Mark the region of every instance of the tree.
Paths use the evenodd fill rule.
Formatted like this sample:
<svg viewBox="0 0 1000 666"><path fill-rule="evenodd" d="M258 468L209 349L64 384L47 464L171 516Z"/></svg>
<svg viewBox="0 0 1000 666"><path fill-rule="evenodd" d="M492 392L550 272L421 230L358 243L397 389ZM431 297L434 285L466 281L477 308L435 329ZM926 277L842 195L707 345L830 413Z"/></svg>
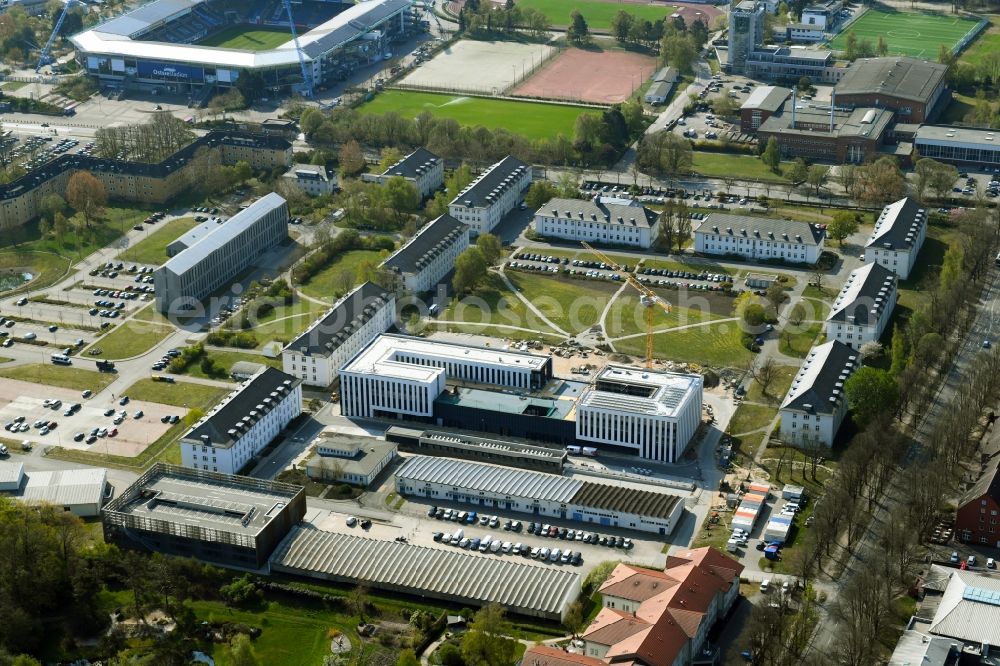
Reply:
<svg viewBox="0 0 1000 666"><path fill-rule="evenodd" d="M513 629L506 619L503 607L498 604L490 604L477 612L462 638L461 645L462 656L468 666L507 666L514 662L515 656L516 641L508 637Z"/></svg>
<svg viewBox="0 0 1000 666"><path fill-rule="evenodd" d="M818 196L822 187L826 184L830 169L828 166L816 164L809 167L806 179L809 185L815 189L815 194Z"/></svg>
<svg viewBox="0 0 1000 666"><path fill-rule="evenodd" d="M772 172L776 174L780 173L780 167L781 159L780 150L777 141L774 137L770 137L767 143L764 151L761 155L761 160L769 167Z"/></svg>
<svg viewBox="0 0 1000 666"><path fill-rule="evenodd" d="M898 325L894 327L891 341L890 356L891 359L889 372L893 377L898 377L906 366L907 358L906 336Z"/></svg>
<svg viewBox="0 0 1000 666"><path fill-rule="evenodd" d="M769 302L776 313L782 304L787 298L783 284L777 281L772 281L765 291L765 299Z"/></svg>
<svg viewBox="0 0 1000 666"><path fill-rule="evenodd" d="M71 175L66 188L66 200L72 208L83 215L88 228L91 222L100 212L107 203L107 196L104 186L101 181L87 171L77 171Z"/></svg>
<svg viewBox="0 0 1000 666"><path fill-rule="evenodd" d="M893 413L898 397L898 387L895 381L888 371L866 366L854 372L845 382L844 389L847 397L848 405L854 416L855 423L862 428L877 416Z"/></svg>
<svg viewBox="0 0 1000 666"><path fill-rule="evenodd" d="M563 625L573 634L574 638L582 627L585 618L583 605L580 601L576 601L568 607Z"/></svg>
<svg viewBox="0 0 1000 666"><path fill-rule="evenodd" d="M557 197L559 194L555 185L547 180L540 180L532 183L525 196L525 202L529 209L537 210L541 208L550 200Z"/></svg>
<svg viewBox="0 0 1000 666"><path fill-rule="evenodd" d="M66 202L60 194L52 193L42 197L39 206L39 212L44 216L48 218L54 222L56 213L62 213L66 206Z"/></svg>
<svg viewBox="0 0 1000 666"><path fill-rule="evenodd" d="M889 48L887 41L883 35L879 35L876 48L876 52L879 57L883 57L887 56Z"/></svg>
<svg viewBox="0 0 1000 666"><path fill-rule="evenodd" d="M884 350L882 344L875 340L871 340L862 345L859 350L862 362L869 362L881 356Z"/></svg>
<svg viewBox="0 0 1000 666"><path fill-rule="evenodd" d="M630 14L620 9L612 19L611 26L611 33L619 43L625 43L628 39L634 23L634 17Z"/></svg>
<svg viewBox="0 0 1000 666"><path fill-rule="evenodd" d="M845 58L850 61L855 60L858 56L858 37L852 30L847 35L846 39Z"/></svg>
<svg viewBox="0 0 1000 666"><path fill-rule="evenodd" d="M397 659L396 666L419 666L420 662L413 649L407 649L402 651Z"/></svg>
<svg viewBox="0 0 1000 666"><path fill-rule="evenodd" d="M753 380L757 382L761 389L763 395L768 395L768 389L777 377L779 369L773 358L768 357L758 364L751 362L749 366L748 371Z"/></svg>
<svg viewBox="0 0 1000 666"><path fill-rule="evenodd" d="M794 184L798 184L806 181L808 177L808 168L805 162L802 158L797 158L792 164L787 173L788 179Z"/></svg>
<svg viewBox="0 0 1000 666"><path fill-rule="evenodd" d="M384 147L381 152L379 165L378 167L381 172L387 171L402 158L402 153L398 148L392 147Z"/></svg>
<svg viewBox="0 0 1000 666"><path fill-rule="evenodd" d="M666 175L672 179L689 173L693 162L693 150L690 141L669 132L661 131L653 134L644 136L639 145L637 156L637 160L642 168Z"/></svg>
<svg viewBox="0 0 1000 666"><path fill-rule="evenodd" d="M230 644L230 658L229 662L235 666L260 666L260 661L257 656L253 647L250 637L241 633L234 636Z"/></svg>
<svg viewBox="0 0 1000 666"><path fill-rule="evenodd" d="M352 139L343 144L340 149L338 154L338 158L340 170L342 176L354 176L362 172L365 167L365 158L359 143L356 140Z"/></svg>
<svg viewBox="0 0 1000 666"><path fill-rule="evenodd" d="M302 113L299 120L299 124L303 132L307 137L312 135L323 124L325 120L321 111L313 107L307 107Z"/></svg>
<svg viewBox="0 0 1000 666"><path fill-rule="evenodd" d="M383 188L386 205L394 211L397 223L401 223L404 218L417 211L421 202L421 196L414 183L400 176L393 176L387 180Z"/></svg>
<svg viewBox="0 0 1000 666"><path fill-rule="evenodd" d="M503 247L499 238L491 233L483 233L477 239L476 246L481 252L484 258L489 265L495 265L503 254Z"/></svg>
<svg viewBox="0 0 1000 666"><path fill-rule="evenodd" d="M691 237L692 223L687 211L687 207L682 204L677 218L676 229L674 234L678 253L682 253L685 246Z"/></svg>
<svg viewBox="0 0 1000 666"><path fill-rule="evenodd" d="M766 312L763 305L758 297L750 291L743 291L734 301L734 309L737 316L750 328L756 328L764 324L766 317Z"/></svg>
<svg viewBox="0 0 1000 666"><path fill-rule="evenodd" d="M584 45L588 43L590 39L588 24L580 12L574 9L570 16L571 21L567 31L567 41L572 45Z"/></svg>
<svg viewBox="0 0 1000 666"><path fill-rule="evenodd" d="M691 36L686 33L673 32L665 34L661 43L661 60L663 64L674 66L680 72L686 74L691 72L693 64L697 58L698 50Z"/></svg>
<svg viewBox="0 0 1000 666"><path fill-rule="evenodd" d="M868 165L861 167L862 173L858 180L858 199L862 202L878 207L883 206L892 201L896 201L904 196L906 191L906 181L895 159L889 156L885 156Z"/></svg>
<svg viewBox="0 0 1000 666"><path fill-rule="evenodd" d="M837 241L842 248L845 239L858 231L859 227L859 222L857 213L849 210L840 210L834 213L833 220L827 225L827 235L832 239Z"/></svg>
<svg viewBox="0 0 1000 666"><path fill-rule="evenodd" d="M459 295L473 291L476 287L486 276L489 265L480 249L476 246L465 249L457 258L455 264L455 273L453 279L453 287Z"/></svg>

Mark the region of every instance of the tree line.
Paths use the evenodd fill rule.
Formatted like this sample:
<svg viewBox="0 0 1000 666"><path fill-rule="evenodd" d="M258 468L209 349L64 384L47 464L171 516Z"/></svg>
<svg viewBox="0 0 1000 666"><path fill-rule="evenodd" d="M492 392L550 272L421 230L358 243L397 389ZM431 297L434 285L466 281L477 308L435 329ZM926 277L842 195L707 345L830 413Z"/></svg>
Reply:
<svg viewBox="0 0 1000 666"><path fill-rule="evenodd" d="M523 32L540 39L545 36L550 27L547 17L543 12L531 7L520 7L512 0L508 0L502 5L494 3L489 0L466 0L458 16L459 30L473 36L486 36L498 34L511 35L518 32Z"/></svg>
<svg viewBox="0 0 1000 666"><path fill-rule="evenodd" d="M140 162L159 163L193 141L195 137L193 132L188 124L166 111L153 112L148 122L120 126L99 128L95 135L95 154L106 159L117 159Z"/></svg>

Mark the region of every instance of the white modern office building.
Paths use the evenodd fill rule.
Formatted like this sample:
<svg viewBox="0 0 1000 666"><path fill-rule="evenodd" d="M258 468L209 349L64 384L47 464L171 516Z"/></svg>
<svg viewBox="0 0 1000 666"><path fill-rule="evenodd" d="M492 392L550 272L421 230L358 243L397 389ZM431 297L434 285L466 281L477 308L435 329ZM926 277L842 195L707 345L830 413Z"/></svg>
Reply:
<svg viewBox="0 0 1000 666"><path fill-rule="evenodd" d="M490 232L504 216L516 207L532 181L532 170L530 166L512 156L508 156L490 167L459 193L449 205L449 213L458 220L469 225L473 236Z"/></svg>
<svg viewBox="0 0 1000 666"><path fill-rule="evenodd" d="M384 261L382 266L394 274L400 290L409 293L420 293L434 290L444 277L454 268L457 258L470 245L470 235L469 226L457 220L447 213L426 224L405 244Z"/></svg>
<svg viewBox="0 0 1000 666"><path fill-rule="evenodd" d="M860 364L858 351L841 342L834 340L812 348L796 375L779 411L781 423L780 430L783 442L798 446L831 446L847 411L847 400L843 385Z"/></svg>
<svg viewBox="0 0 1000 666"><path fill-rule="evenodd" d="M198 308L203 299L229 284L264 254L272 249L287 237L288 209L285 199L273 192L259 199L189 247L171 258L154 272L155 301L157 310L164 313L183 313Z"/></svg>
<svg viewBox="0 0 1000 666"><path fill-rule="evenodd" d="M866 342L879 340L892 315L897 299L897 276L879 264L869 263L851 272L833 304L825 324L827 340L835 340L857 349Z"/></svg>
<svg viewBox="0 0 1000 666"><path fill-rule="evenodd" d="M324 165L296 164L282 176L283 182L294 189L308 196L318 196L335 193L337 186L336 175Z"/></svg>
<svg viewBox="0 0 1000 666"><path fill-rule="evenodd" d="M901 279L907 279L914 265L918 254L926 237L928 220L926 211L916 200L907 197L886 206L881 212L875 223L874 229L865 246L864 260L868 263L877 263L893 272Z"/></svg>
<svg viewBox="0 0 1000 666"><path fill-rule="evenodd" d="M337 302L328 312L318 319L305 331L282 350L282 365L284 372L297 378L308 386L329 387L337 378L340 367L378 336L388 330L396 322L396 306L394 294L369 281L355 288Z"/></svg>
<svg viewBox="0 0 1000 666"><path fill-rule="evenodd" d="M781 260L793 263L815 264L819 259L824 247L825 231L814 224L780 219L763 218L719 213L710 213L694 231L696 253L715 255L734 255L753 260Z"/></svg>
<svg viewBox="0 0 1000 666"><path fill-rule="evenodd" d="M596 196L594 200L554 198L537 210L534 219L536 232L545 237L614 245L624 245L648 249L656 239L659 228L659 215L632 199Z"/></svg>
<svg viewBox="0 0 1000 666"><path fill-rule="evenodd" d="M700 424L703 392L703 380L700 374L667 373L613 366L608 366L598 374L594 387L583 394L579 401L576 412L576 430L578 440L632 449L640 458L673 463L681 459Z"/></svg>
<svg viewBox="0 0 1000 666"><path fill-rule="evenodd" d="M400 177L410 182L416 187L422 198L428 197L435 191L442 187L444 180L444 160L427 149L420 147L391 166L380 174L362 174L362 181L384 184L394 177Z"/></svg>
<svg viewBox="0 0 1000 666"><path fill-rule="evenodd" d="M969 166L994 170L1000 167L1000 132L994 129L962 128L946 125L922 125L917 129L914 139L914 148L919 155L937 160L964 166Z"/></svg>
<svg viewBox="0 0 1000 666"><path fill-rule="evenodd" d="M468 504L488 509L513 511L607 527L616 527L663 535L670 535L684 515L684 495L624 481L615 482L579 476L567 477L547 473L439 457L412 456L396 472L396 489L399 494Z"/></svg>
<svg viewBox="0 0 1000 666"><path fill-rule="evenodd" d="M302 393L300 380L268 366L235 390L190 429L181 439L182 465L189 468L232 474L236 474L284 430L286 426L302 413Z"/></svg>

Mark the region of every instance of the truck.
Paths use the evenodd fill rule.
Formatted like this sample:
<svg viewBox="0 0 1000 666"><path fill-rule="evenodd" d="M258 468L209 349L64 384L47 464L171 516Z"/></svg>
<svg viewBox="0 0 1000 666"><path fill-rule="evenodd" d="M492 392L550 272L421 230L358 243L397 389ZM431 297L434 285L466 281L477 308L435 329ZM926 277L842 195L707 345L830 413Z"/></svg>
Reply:
<svg viewBox="0 0 1000 666"><path fill-rule="evenodd" d="M596 457L597 453L597 449L593 447L582 447L581 451L582 455L592 457Z"/></svg>
<svg viewBox="0 0 1000 666"><path fill-rule="evenodd" d="M111 361L105 360L98 360L96 364L98 371L103 372L115 372L115 363Z"/></svg>

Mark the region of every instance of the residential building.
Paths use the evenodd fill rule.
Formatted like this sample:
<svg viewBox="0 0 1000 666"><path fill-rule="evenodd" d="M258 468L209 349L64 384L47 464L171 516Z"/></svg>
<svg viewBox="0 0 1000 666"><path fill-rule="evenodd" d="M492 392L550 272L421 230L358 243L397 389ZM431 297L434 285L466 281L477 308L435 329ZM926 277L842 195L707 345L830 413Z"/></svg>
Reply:
<svg viewBox="0 0 1000 666"><path fill-rule="evenodd" d="M394 295L376 284L369 281L355 288L335 303L331 309L282 350L282 367L284 372L301 380L305 385L326 388L337 380L340 367L377 337L393 326L396 320L396 304Z"/></svg>
<svg viewBox="0 0 1000 666"><path fill-rule="evenodd" d="M237 473L278 436L292 420L302 413L301 381L274 368L267 367L235 390L194 425L181 439L181 460L184 467L228 474Z"/></svg>
<svg viewBox="0 0 1000 666"><path fill-rule="evenodd" d="M890 319L897 300L897 276L891 271L876 263L869 263L851 272L833 304L825 323L826 339L839 341L858 350L864 343L880 339Z"/></svg>
<svg viewBox="0 0 1000 666"><path fill-rule="evenodd" d="M598 244L631 246L646 249L650 248L658 236L659 214L631 199L598 196L594 200L554 198L536 211L534 221L536 232L542 236L577 241L586 241Z"/></svg>
<svg viewBox="0 0 1000 666"><path fill-rule="evenodd" d="M382 267L395 274L400 291L413 294L433 291L445 276L453 270L458 256L470 245L470 229L468 225L457 220L448 214L443 214L425 225L408 241L382 263Z"/></svg>
<svg viewBox="0 0 1000 666"><path fill-rule="evenodd" d="M444 184L444 160L421 146L388 168L382 174L362 174L362 179L368 182L376 182L384 185L392 177L401 177L412 183L423 198L427 198Z"/></svg>
<svg viewBox="0 0 1000 666"><path fill-rule="evenodd" d="M7 496L25 504L36 505L52 505L80 517L93 517L99 515L106 495L107 487L107 470L103 468L86 468L51 471L26 471L22 462L0 462L0 497Z"/></svg>
<svg viewBox="0 0 1000 666"><path fill-rule="evenodd" d="M453 217L470 226L472 236L491 232L501 219L521 202L523 194L532 183L532 170L530 166L512 156L508 156L490 167L459 193L449 205L449 212Z"/></svg>
<svg viewBox="0 0 1000 666"><path fill-rule="evenodd" d="M731 73L741 74L746 72L747 60L754 49L763 44L764 20L765 7L764 3L753 0L742 0L730 10L728 30L728 60Z"/></svg>
<svg viewBox="0 0 1000 666"><path fill-rule="evenodd" d="M860 367L859 352L844 343L834 340L813 347L810 351L796 375L779 411L781 422L780 432L783 442L799 446L831 446L847 411L847 403L844 385L851 374Z"/></svg>
<svg viewBox="0 0 1000 666"><path fill-rule="evenodd" d="M785 26L785 38L787 41L803 43L815 43L825 40L825 34L824 29L818 26L804 23L791 23Z"/></svg>
<svg viewBox="0 0 1000 666"><path fill-rule="evenodd" d="M182 313L197 308L203 299L231 283L261 256L275 247L287 237L288 209L286 201L274 192L266 195L235 215L190 247L171 258L154 272L154 279L156 310L165 313Z"/></svg>
<svg viewBox="0 0 1000 666"><path fill-rule="evenodd" d="M396 444L372 437L361 437L344 434L328 428L321 431L310 446L315 446L317 455L309 459L306 465L307 474L312 479L328 483L345 483L362 487L368 487L396 456Z"/></svg>
<svg viewBox="0 0 1000 666"><path fill-rule="evenodd" d="M825 232L814 224L786 220L717 213L711 213L694 230L695 252L712 255L734 255L755 260L780 260L793 263L816 264L824 248Z"/></svg>
<svg viewBox="0 0 1000 666"><path fill-rule="evenodd" d="M801 22L806 25L813 26L824 31L832 31L835 26L839 23L839 18L843 9L843 4L842 0L830 0L813 5L806 6L801 13Z"/></svg>
<svg viewBox="0 0 1000 666"><path fill-rule="evenodd" d="M671 93L679 78L679 73L676 68L667 66L661 69L654 74L652 83L645 94L644 99L646 103L655 105L665 103Z"/></svg>
<svg viewBox="0 0 1000 666"><path fill-rule="evenodd" d="M884 207L877 219L872 233L865 245L864 260L869 263L877 263L893 272L901 279L907 279L914 265L927 233L927 213L914 198L906 197Z"/></svg>
<svg viewBox="0 0 1000 666"><path fill-rule="evenodd" d="M337 189L337 181L335 173L324 165L294 164L291 169L282 176L283 182L302 193L306 195L315 197L334 193Z"/></svg>
<svg viewBox="0 0 1000 666"><path fill-rule="evenodd" d="M982 168L993 170L1000 168L1000 133L994 129L961 128L948 125L944 126L922 125L916 130L913 149L921 156L965 167Z"/></svg>
<svg viewBox="0 0 1000 666"><path fill-rule="evenodd" d="M664 571L619 563L600 589L602 607L580 637L583 642L583 654L570 654L556 647L536 646L527 650L521 663L526 666L598 666L617 663L640 664L647 666L680 666L717 663L719 656L718 648L709 644L707 637L713 626L727 615L739 596L739 583L743 565L713 548L705 547L679 552L668 557Z"/></svg>
<svg viewBox="0 0 1000 666"><path fill-rule="evenodd" d="M266 480L156 463L106 505L101 514L106 542L198 559L240 568L255 570L265 566L273 550L306 514L305 490L300 486Z"/></svg>
<svg viewBox="0 0 1000 666"><path fill-rule="evenodd" d="M491 508L608 527L614 527L652 533L663 536L670 535L683 517L686 493L682 494L643 484L634 484L626 481L614 482L583 476L565 477L546 473L438 457L412 456L396 472L395 488L400 495L421 497L442 502L456 502L474 504L486 511Z"/></svg>
<svg viewBox="0 0 1000 666"><path fill-rule="evenodd" d="M994 455L988 462L976 482L961 497L956 514L955 535L963 542L986 546L990 548L1000 548L1000 526L998 520L1000 509L1000 455Z"/></svg>
<svg viewBox="0 0 1000 666"><path fill-rule="evenodd" d="M780 112L791 93L789 88L774 86L757 86L745 102L740 107L740 132L753 134L771 116Z"/></svg>
<svg viewBox="0 0 1000 666"><path fill-rule="evenodd" d="M949 103L951 96L947 88L946 75L948 66L937 62L909 57L894 56L890 57L859 59L853 62L835 87L837 102L843 106L884 108L894 112L900 123L923 123L932 121Z"/></svg>

